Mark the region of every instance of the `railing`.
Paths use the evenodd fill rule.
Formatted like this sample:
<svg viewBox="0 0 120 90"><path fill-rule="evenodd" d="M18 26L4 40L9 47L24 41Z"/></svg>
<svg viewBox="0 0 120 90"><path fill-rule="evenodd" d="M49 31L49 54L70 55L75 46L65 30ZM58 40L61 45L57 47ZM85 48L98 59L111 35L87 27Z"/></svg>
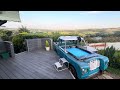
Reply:
<svg viewBox="0 0 120 90"><path fill-rule="evenodd" d="M26 43L27 51L32 51L37 50L43 48L41 49L45 49L45 42L47 39L50 45L50 49L53 49L53 40L50 38L38 38L36 39L26 39Z"/></svg>

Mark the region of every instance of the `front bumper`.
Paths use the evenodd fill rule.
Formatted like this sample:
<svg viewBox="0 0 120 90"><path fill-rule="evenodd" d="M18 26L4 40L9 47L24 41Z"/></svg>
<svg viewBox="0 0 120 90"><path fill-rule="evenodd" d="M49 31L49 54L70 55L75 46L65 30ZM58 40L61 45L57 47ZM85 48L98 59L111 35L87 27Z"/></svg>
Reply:
<svg viewBox="0 0 120 90"><path fill-rule="evenodd" d="M100 69L98 68L92 71L89 71L89 72L81 76L81 79L87 79L92 78L100 73Z"/></svg>

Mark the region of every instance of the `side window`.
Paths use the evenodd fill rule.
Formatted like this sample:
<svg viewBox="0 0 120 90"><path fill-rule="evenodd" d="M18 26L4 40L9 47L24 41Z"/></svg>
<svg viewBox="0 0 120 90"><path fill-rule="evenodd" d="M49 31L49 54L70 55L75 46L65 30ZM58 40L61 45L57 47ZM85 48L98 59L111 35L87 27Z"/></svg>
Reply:
<svg viewBox="0 0 120 90"><path fill-rule="evenodd" d="M85 43L82 39L80 43L81 46L85 46Z"/></svg>

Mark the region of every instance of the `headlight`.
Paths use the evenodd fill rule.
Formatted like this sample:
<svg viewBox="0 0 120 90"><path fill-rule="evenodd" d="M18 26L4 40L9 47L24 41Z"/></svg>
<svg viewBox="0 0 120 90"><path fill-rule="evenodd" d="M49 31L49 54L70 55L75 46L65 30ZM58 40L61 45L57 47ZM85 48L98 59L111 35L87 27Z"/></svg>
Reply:
<svg viewBox="0 0 120 90"><path fill-rule="evenodd" d="M88 69L82 69L82 74L84 74L88 72Z"/></svg>
<svg viewBox="0 0 120 90"><path fill-rule="evenodd" d="M105 65L108 65L108 62L105 62Z"/></svg>

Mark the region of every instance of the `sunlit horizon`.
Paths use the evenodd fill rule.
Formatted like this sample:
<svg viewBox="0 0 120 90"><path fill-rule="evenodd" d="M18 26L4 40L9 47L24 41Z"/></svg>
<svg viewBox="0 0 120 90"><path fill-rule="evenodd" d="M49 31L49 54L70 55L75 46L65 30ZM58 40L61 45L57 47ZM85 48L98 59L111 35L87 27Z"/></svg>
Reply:
<svg viewBox="0 0 120 90"><path fill-rule="evenodd" d="M61 30L62 29L67 30L81 29L85 29L102 28L115 28L120 27L120 11L20 11L20 15L21 21L20 23L16 22L9 22L3 25L4 26L6 26L6 28L18 28L22 26L24 26L28 28L37 29L44 29Z"/></svg>

